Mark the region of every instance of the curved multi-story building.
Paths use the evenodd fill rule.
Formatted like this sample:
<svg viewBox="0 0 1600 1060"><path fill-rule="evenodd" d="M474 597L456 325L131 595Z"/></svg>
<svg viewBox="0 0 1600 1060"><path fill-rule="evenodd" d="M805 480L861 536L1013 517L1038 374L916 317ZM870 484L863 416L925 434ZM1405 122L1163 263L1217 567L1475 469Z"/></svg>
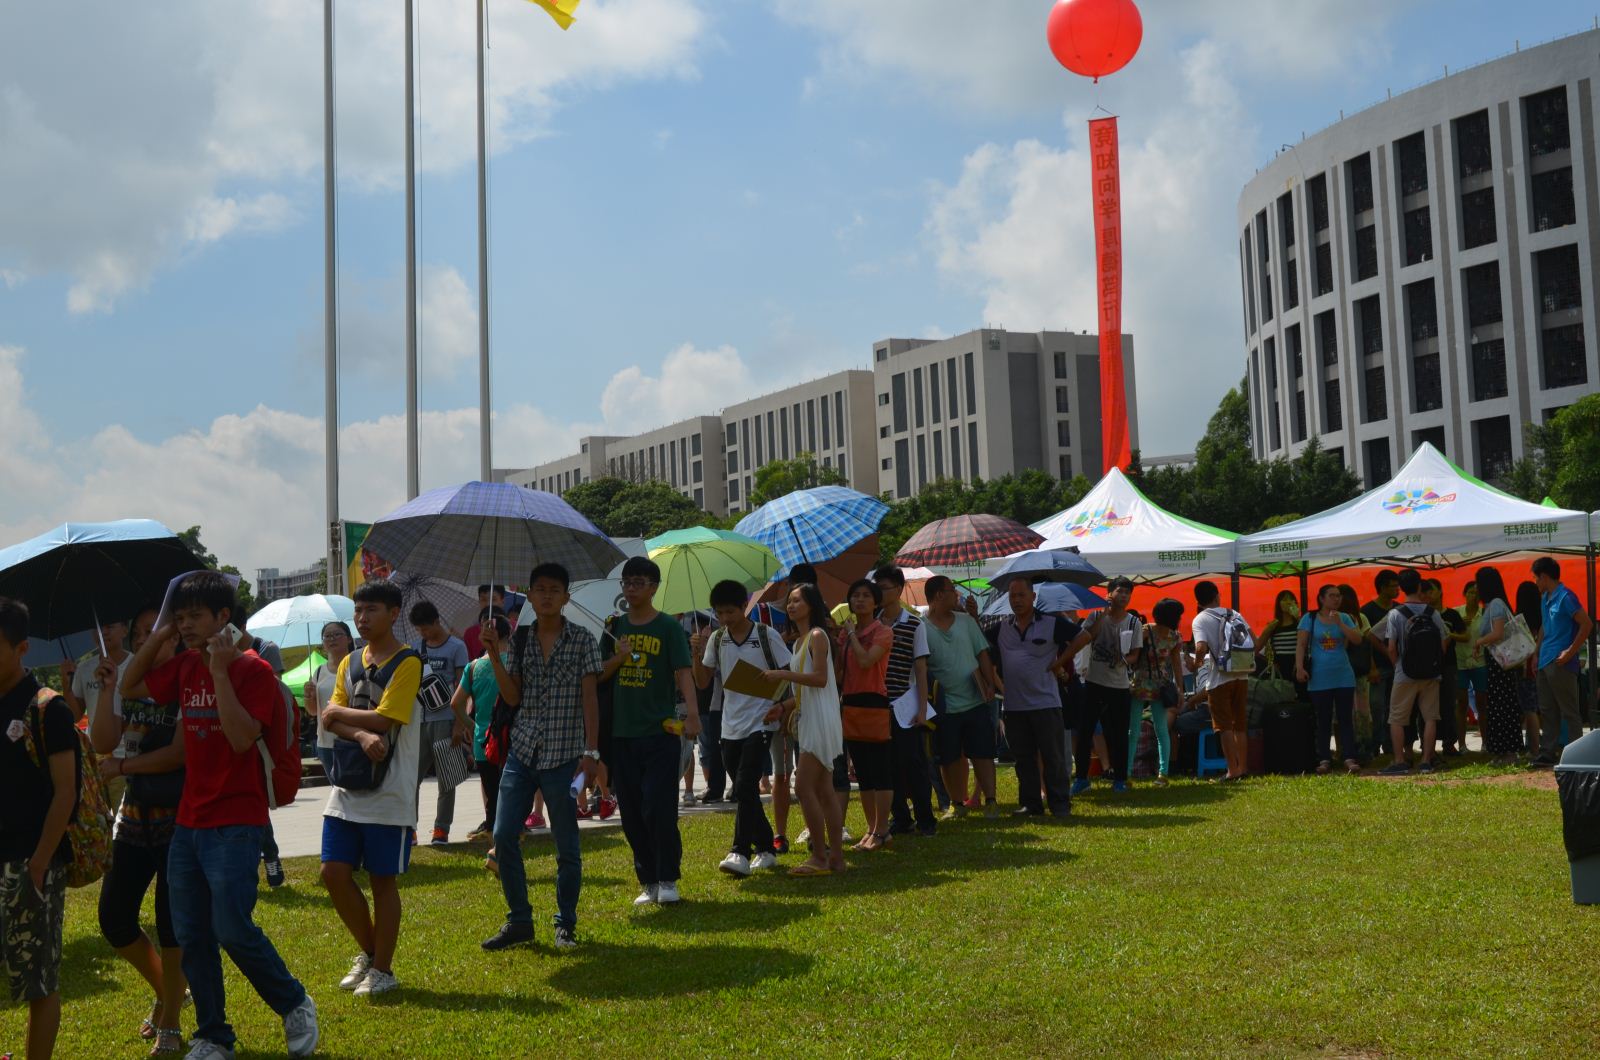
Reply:
<svg viewBox="0 0 1600 1060"><path fill-rule="evenodd" d="M1369 486L1384 482L1420 443L1427 440L1478 476L1496 479L1523 453L1523 429L1600 387L1595 308L1600 304L1600 160L1597 156L1596 82L1600 80L1600 31L1589 31L1466 69L1378 104L1284 150L1245 187L1237 206L1254 449L1258 457L1295 456L1313 437L1342 457Z"/></svg>

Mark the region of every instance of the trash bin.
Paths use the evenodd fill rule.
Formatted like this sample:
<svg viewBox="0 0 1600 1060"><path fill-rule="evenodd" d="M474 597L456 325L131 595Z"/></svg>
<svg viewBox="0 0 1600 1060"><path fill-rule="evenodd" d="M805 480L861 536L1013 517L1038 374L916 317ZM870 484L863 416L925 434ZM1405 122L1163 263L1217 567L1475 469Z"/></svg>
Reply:
<svg viewBox="0 0 1600 1060"><path fill-rule="evenodd" d="M1600 729L1567 745L1560 762L1555 768L1563 817L1563 833L1570 864L1573 902L1580 904L1600 904Z"/></svg>

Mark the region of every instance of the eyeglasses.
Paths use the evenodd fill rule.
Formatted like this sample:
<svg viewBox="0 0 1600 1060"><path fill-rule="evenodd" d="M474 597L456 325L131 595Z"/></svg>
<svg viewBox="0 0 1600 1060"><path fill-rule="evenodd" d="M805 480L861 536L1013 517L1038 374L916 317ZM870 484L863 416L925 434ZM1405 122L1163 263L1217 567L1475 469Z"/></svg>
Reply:
<svg viewBox="0 0 1600 1060"><path fill-rule="evenodd" d="M655 583L645 578L639 577L621 579L620 584L623 589L643 589L651 587Z"/></svg>

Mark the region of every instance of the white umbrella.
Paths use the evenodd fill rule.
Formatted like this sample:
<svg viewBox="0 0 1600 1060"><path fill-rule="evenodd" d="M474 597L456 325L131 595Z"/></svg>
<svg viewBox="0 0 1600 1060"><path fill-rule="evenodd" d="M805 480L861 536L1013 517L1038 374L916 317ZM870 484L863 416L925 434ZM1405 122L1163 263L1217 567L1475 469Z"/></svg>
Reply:
<svg viewBox="0 0 1600 1060"><path fill-rule="evenodd" d="M256 637L277 643L282 649L320 645L322 627L330 622L353 623L355 606L350 598L337 595L311 594L272 602L259 609L246 623L246 630Z"/></svg>

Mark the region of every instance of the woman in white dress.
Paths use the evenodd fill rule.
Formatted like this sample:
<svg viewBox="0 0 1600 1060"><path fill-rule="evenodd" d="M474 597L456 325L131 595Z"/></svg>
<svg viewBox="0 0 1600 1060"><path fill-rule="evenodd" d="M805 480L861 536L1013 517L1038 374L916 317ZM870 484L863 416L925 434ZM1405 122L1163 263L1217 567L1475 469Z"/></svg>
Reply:
<svg viewBox="0 0 1600 1060"><path fill-rule="evenodd" d="M833 764L844 748L842 720L831 647L830 615L816 585L800 584L791 591L786 604L787 617L797 632L790 669L765 672L769 680L792 682L795 705L783 721L794 737L797 752L796 790L810 835L826 838L826 844L814 841L809 859L789 871L793 876L821 876L845 870L842 848L843 811L833 788Z"/></svg>

